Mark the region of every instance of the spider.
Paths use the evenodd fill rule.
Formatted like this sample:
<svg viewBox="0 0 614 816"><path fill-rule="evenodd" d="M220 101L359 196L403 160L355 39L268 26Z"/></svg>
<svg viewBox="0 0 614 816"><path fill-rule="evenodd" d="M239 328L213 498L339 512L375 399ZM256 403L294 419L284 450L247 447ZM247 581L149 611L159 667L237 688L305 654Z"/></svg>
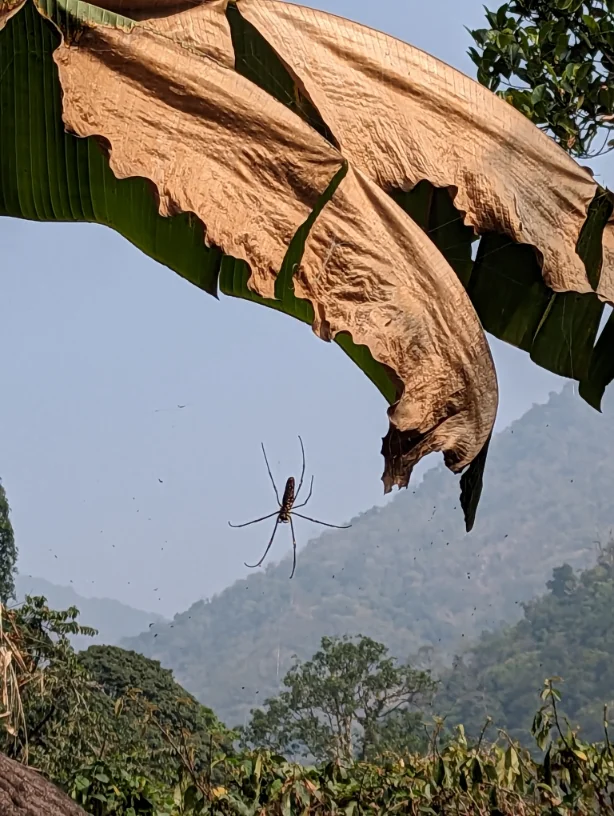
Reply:
<svg viewBox="0 0 614 816"><path fill-rule="evenodd" d="M292 476L287 479L283 496L281 501L268 461L264 445L261 443L263 453L269 477L273 486L279 509L267 515L242 524L235 525L228 521L229 527L240 528L254 524L276 516L275 526L271 537L264 553L260 560L255 565L245 564L249 569L261 567L273 543L277 528L280 523L289 523L291 528L293 549L293 565L290 580L294 576L296 565L296 543L292 515L294 515L317 524L338 529L348 529L352 525L335 525L318 520L296 512L295 507L304 507L312 496L314 477L312 476L308 495L305 501L298 505L294 505L303 485L306 464L304 447L300 435L299 440L302 453L302 470L298 488L295 494L295 480Z"/></svg>

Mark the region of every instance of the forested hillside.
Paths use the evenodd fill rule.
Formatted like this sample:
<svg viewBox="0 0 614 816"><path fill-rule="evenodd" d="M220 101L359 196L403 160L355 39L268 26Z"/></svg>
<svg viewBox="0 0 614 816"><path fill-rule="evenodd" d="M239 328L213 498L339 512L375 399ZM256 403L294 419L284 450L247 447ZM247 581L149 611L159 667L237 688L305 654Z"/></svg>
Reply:
<svg viewBox="0 0 614 816"><path fill-rule="evenodd" d="M493 440L486 474L484 494L474 531L465 536L458 500L458 480L439 467L427 473L422 483L396 495L385 508L373 508L354 520L350 530L328 531L301 550L295 579L288 581L288 560L239 581L212 599L200 601L176 617L171 625L156 625L136 638L127 638L122 644L155 658L175 672L177 680L230 725L244 722L248 710L276 692L294 653L307 660L316 650L322 635L365 634L389 646L391 654L403 660L424 645L435 647L434 659L449 658L483 630L516 621L522 616L521 603L543 593L554 568L567 562L576 569L595 565L598 540L605 544L614 525L612 490L614 479L614 404L607 396L603 416L586 406L569 386L560 394L553 394L546 405L537 406Z"/></svg>
<svg viewBox="0 0 614 816"><path fill-rule="evenodd" d="M563 680L557 683L565 695L560 709L568 717L573 728L579 727L582 740L604 740L603 706L614 707L612 680L614 676L614 628L611 623L614 606L614 542L600 553L597 565L577 575L568 564L555 569L546 594L525 606L523 619L516 624L494 633L485 633L443 678L442 689L435 703L438 713L445 714L449 723L462 723L469 734L478 735L488 714L497 727L505 728L513 738L527 741L534 713L536 693L546 677L560 676Z"/></svg>

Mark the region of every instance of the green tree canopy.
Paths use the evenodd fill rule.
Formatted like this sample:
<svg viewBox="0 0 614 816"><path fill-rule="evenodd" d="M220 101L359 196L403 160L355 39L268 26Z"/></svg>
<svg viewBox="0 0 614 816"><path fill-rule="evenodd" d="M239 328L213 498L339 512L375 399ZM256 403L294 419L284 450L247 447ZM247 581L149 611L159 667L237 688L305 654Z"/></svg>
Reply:
<svg viewBox="0 0 614 816"><path fill-rule="evenodd" d="M193 756L196 769L207 767L212 747L229 754L231 737L210 710L199 704L157 662L116 647L92 647L92 651L77 654L70 642L70 634L93 635L96 631L77 622L78 610L73 607L63 611L50 610L44 597L27 597L24 603L11 609L1 606L0 654L11 654L5 673L0 679L0 749L10 757L33 765L62 784L69 784L78 767L99 763L121 761L126 769L138 768L156 783L170 784L180 771L181 761L165 736L164 731L179 735ZM139 688L139 692L131 695L130 690Z"/></svg>
<svg viewBox="0 0 614 816"><path fill-rule="evenodd" d="M435 684L429 673L416 670L408 665L398 665L384 645L364 636L346 637L323 637L320 650L306 663L297 662L282 681L286 689L276 697L265 700L263 710L252 710L252 720L242 734L247 743L305 756L309 755L317 760L336 759L348 761L357 756L364 760L390 750L414 750L420 743L420 708L428 704L435 689Z"/></svg>
<svg viewBox="0 0 614 816"><path fill-rule="evenodd" d="M89 704L95 691L93 683L79 662L68 637L75 634L92 635L96 631L77 623L78 610L72 608L62 611L49 610L44 597L27 597L23 604L11 609L1 605L2 625L0 632L1 653L11 655L0 682L0 750L12 758L31 763L45 772L60 777L69 758L66 752L69 744L72 757L86 755L99 749L102 732Z"/></svg>
<svg viewBox="0 0 614 816"><path fill-rule="evenodd" d="M610 0L510 0L495 10L485 10L489 27L470 32L478 48L470 48L470 55L477 66L479 81L500 95L539 126L551 133L558 143L576 157L592 157L612 149L614 140L608 139L614 126L614 2Z"/></svg>
<svg viewBox="0 0 614 816"><path fill-rule="evenodd" d="M15 542L13 529L10 518L10 509L4 488L0 480L0 602L5 603L15 595L15 587L14 578L16 570L17 550Z"/></svg>
<svg viewBox="0 0 614 816"><path fill-rule="evenodd" d="M230 750L231 735L210 709L200 703L175 681L171 670L163 668L158 661L146 657L134 651L128 651L116 646L93 645L79 654L79 660L104 695L102 699L109 718L115 706L122 709L121 725L124 730L140 730L146 713L155 712L156 723L168 732L175 734L183 732L188 736L196 758L196 767L206 765L211 738L217 743L224 743L226 750ZM142 737L152 757L160 756L163 763L167 761L168 744L159 728L150 719Z"/></svg>
<svg viewBox="0 0 614 816"><path fill-rule="evenodd" d="M535 691L547 676L561 676L565 693L562 710L574 728L580 727L584 740L603 740L603 706L612 704L612 678L614 674L614 631L612 627L612 609L614 605L614 541L601 550L597 566L576 574L568 563L554 570L548 593L523 605L524 618L515 625L482 636L444 677L435 707L438 714L447 715L449 722L463 723L471 735L479 733L487 715L492 717L494 725L505 728L514 738L526 740L533 715Z"/></svg>

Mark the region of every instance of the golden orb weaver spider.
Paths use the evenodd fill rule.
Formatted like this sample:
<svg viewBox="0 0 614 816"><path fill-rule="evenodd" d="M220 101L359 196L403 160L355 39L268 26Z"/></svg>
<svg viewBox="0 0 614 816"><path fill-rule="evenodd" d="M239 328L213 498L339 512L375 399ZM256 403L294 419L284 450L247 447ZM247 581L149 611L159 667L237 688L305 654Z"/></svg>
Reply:
<svg viewBox="0 0 614 816"><path fill-rule="evenodd" d="M233 524L228 521L229 527L240 528L261 522L272 517L276 517L274 529L264 553L259 562L253 565L245 564L249 569L261 567L273 543L278 526L282 523L289 523L291 528L293 549L293 565L290 580L294 576L296 565L296 543L294 527L292 518L293 514L301 518L323 526L339 529L348 529L352 525L336 525L321 521L296 512L296 507L302 508L307 504L311 497L313 489L314 477L312 476L308 495L305 501L298 505L294 504L299 497L304 480L306 464L304 447L300 435L299 440L302 453L302 470L298 488L295 494L295 480L293 476L287 479L282 499L280 500L278 491L268 461L263 442L261 445L269 477L273 486L279 509L267 515L242 524Z"/></svg>

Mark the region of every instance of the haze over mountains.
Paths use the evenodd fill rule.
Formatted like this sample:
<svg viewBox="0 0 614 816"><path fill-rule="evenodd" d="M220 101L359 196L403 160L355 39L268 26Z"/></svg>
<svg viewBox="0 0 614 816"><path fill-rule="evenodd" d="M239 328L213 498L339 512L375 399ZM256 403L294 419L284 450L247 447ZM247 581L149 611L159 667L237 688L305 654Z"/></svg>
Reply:
<svg viewBox="0 0 614 816"><path fill-rule="evenodd" d="M466 536L458 500L458 479L440 467L430 470L418 486L399 493L387 507L371 509L358 517L350 530L327 531L300 551L295 579L289 581L290 557L235 583L213 599L196 603L169 623L157 624L136 637L124 638L122 645L156 659L173 670L178 681L231 725L242 723L251 709L276 691L295 654L305 660L316 650L323 635L363 633L385 643L394 655L404 660L424 646L433 647L435 661L448 660L481 631L521 618L521 603L543 593L554 568L565 562L578 569L595 564L598 542L607 543L614 521L611 486L614 481L614 404L607 396L602 416L584 404L570 385L544 405L536 406L493 440L486 473L485 488L474 531Z"/></svg>
<svg viewBox="0 0 614 816"><path fill-rule="evenodd" d="M18 573L15 581L17 600L22 601L26 595L45 597L52 609L65 610L72 606L76 606L80 613L78 620L82 624L98 629L98 634L92 638L78 635L70 638L76 649L82 649L94 644L118 645L122 638L135 635L148 628L150 622L162 623L165 619L158 614L133 608L116 600L107 598L89 598L79 595L72 587L56 585L44 579Z"/></svg>
<svg viewBox="0 0 614 816"><path fill-rule="evenodd" d="M230 725L244 722L249 710L277 691L295 653L304 660L313 655L323 634L365 634L385 643L399 659L414 658L422 647L431 647L418 658L436 667L448 663L483 631L521 619L521 603L544 593L553 569L567 562L576 569L594 565L600 545L607 544L614 522L611 486L614 479L614 399L607 397L603 415L591 410L568 386L544 405L537 406L494 439L487 468L484 493L473 533L465 535L458 499L458 480L441 466L427 472L421 484L399 493L385 508L373 508L356 518L350 530L327 531L300 550L296 577L290 582L290 555L233 584L213 599L197 602L170 621L109 599L80 597L72 588L21 575L17 578L17 594L44 594L54 609L78 606L81 623L100 629L96 639L75 638L77 649L96 643L119 644L156 659L175 672L176 679Z"/></svg>

